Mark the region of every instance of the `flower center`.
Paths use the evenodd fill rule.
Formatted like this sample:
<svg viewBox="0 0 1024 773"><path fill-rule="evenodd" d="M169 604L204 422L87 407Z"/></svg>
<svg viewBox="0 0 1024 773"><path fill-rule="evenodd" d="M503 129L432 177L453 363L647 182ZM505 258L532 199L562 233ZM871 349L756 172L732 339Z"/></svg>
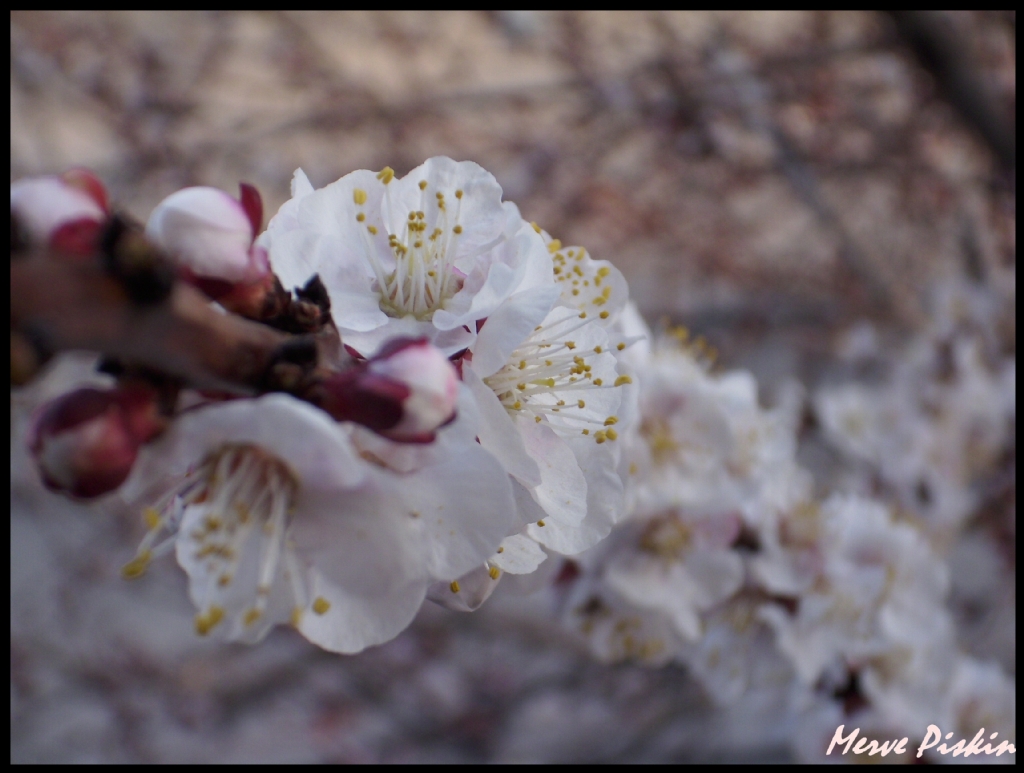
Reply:
<svg viewBox="0 0 1024 773"><path fill-rule="evenodd" d="M249 627L263 616L282 561L290 583L296 610L304 609L306 602L299 562L287 537L289 521L298 487L298 480L283 462L252 444L225 444L210 454L163 498L163 506L145 508L144 515L149 529L134 558L121 570L125 578L141 576L152 559L170 551L178 539L186 538L191 560L201 567L207 580L200 612L196 619L196 631L204 635L224 618L227 604L222 598L236 581L236 575L243 569L244 596L252 595L252 603L242 614L242 623ZM256 562L249 560L253 553L259 554ZM157 540L163 533L169 533L162 542ZM188 529L182 537L178 533L180 529Z"/></svg>
<svg viewBox="0 0 1024 773"><path fill-rule="evenodd" d="M557 431L592 435L598 444L618 439L618 435L613 426L619 418L603 409L610 406L607 393L633 381L629 376L615 374L614 359L603 345L583 347L572 338L575 332L590 324L586 313L566 308L563 313L537 327L526 340L515 349L506 366L483 380L495 393L507 411L513 416L522 412L532 415L537 423L546 420ZM620 351L627 346L624 342L615 346ZM593 399L595 392L603 392L598 399Z"/></svg>
<svg viewBox="0 0 1024 773"><path fill-rule="evenodd" d="M409 211L397 233L388 233L388 248L394 261L395 268L389 271L390 262L382 260L380 245L372 239L378 232L376 226L368 225L362 230L367 258L374 272L382 310L394 318L410 315L425 321L450 298L461 289L462 279L454 265L457 244L463 231L460 221L463 191L455 190L454 213L443 191L431 191L427 180L419 182L420 194L419 209ZM367 199L366 192L356 188L354 195L357 222L366 223L366 216L363 207ZM377 175L385 185L385 196L392 211L388 185L395 175L389 167Z"/></svg>

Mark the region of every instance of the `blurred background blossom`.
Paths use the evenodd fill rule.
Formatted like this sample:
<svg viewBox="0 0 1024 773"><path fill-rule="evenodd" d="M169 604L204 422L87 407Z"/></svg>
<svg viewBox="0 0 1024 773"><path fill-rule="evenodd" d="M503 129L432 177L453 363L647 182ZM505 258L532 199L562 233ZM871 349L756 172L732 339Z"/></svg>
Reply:
<svg viewBox="0 0 1024 773"><path fill-rule="evenodd" d="M474 160L493 173L527 219L621 268L646 319L684 324L716 347L720 366L753 371L765 407L785 403L796 380L811 398L801 420L799 461L814 473L819 495L838 489L877 496L938 526L929 532L952 570L951 608L963 650L1015 674L1015 450L1012 395L1015 348L1015 182L1012 152L963 96L956 69L918 64L912 20L867 13L64 13L20 12L11 16L11 179L89 165L109 185L114 202L143 222L157 202L182 186L256 184L271 214L288 198L292 170L301 165L318 188L354 169L392 166L400 176L434 154ZM365 761L782 761L801 757L825 719L798 721L759 697L725 707L682 666L600 665L556 622L547 597L499 591L483 611L467 616L428 606L399 639L354 657L333 657L282 628L256 649L195 638L183 575L169 563L129 586L117 574L142 531L136 513L108 505L78 506L44 492L22 449L27 416L44 399L92 378L88 357L69 357L32 388L12 395L11 760L20 762ZM952 63L969 73L991 114L1008 122L1015 109L1015 13L964 12L933 18L956 45ZM931 461L925 469L895 463L906 455Z"/></svg>

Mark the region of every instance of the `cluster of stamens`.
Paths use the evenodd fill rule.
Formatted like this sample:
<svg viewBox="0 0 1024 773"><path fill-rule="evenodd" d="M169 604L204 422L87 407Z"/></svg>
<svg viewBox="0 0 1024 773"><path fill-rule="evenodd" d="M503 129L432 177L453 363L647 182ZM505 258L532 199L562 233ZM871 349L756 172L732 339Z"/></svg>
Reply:
<svg viewBox="0 0 1024 773"><path fill-rule="evenodd" d="M513 351L509 361L503 368L485 380L511 415L523 412L533 415L538 424L546 418L557 428L592 435L598 444L618 439L614 426L619 420L615 415L595 419L592 415L581 415L587 406L584 393L597 389L618 388L633 381L628 375L619 375L610 383L592 375L593 367L589 361L606 351L600 345L584 351L572 340L565 338L588 323L586 311L545 325L538 326L528 338ZM626 343L618 343L615 348L620 351L626 347Z"/></svg>
<svg viewBox="0 0 1024 773"><path fill-rule="evenodd" d="M123 576L130 579L143 575L151 560L172 550L185 515L191 510L200 517L190 519L193 525L187 536L192 558L205 563L209 581L196 623L196 631L203 636L223 620L226 610L215 602L218 593L233 583L246 545L255 533L259 534L260 557L253 604L241 617L245 626L251 626L264 615L272 587L283 562L294 601L292 621L295 625L308 602L299 561L287 534L298 484L295 477L284 463L250 444L228 444L222 446L182 479L163 499L161 507L147 507L143 514L149 529L134 558L122 570ZM324 598L316 598L311 605L315 613L324 614L331 606Z"/></svg>
<svg viewBox="0 0 1024 773"><path fill-rule="evenodd" d="M367 258L374 272L381 297L381 309L393 316L413 315L421 319L427 319L461 288L461 280L453 269L457 242L463 230L460 219L463 190L456 190L454 194L456 201L454 214L450 213L444 192L436 191L437 216L432 224L427 222L428 182L424 180L419 183L421 193L419 209L408 213L399 233L388 233L388 245L395 261L395 270L387 271L371 237L378 233L377 227L366 223L367 217L362 208L367 200L367 193L359 188L354 191L353 199L357 208L356 221L366 227L361 229ZM385 184L385 196L391 209L389 183L394 179L394 171L387 167L376 176Z"/></svg>

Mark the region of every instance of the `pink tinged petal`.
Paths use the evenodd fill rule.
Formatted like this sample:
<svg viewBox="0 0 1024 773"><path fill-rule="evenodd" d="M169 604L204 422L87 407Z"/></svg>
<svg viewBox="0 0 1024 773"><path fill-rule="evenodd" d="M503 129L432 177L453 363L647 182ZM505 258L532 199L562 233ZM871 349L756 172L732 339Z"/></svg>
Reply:
<svg viewBox="0 0 1024 773"><path fill-rule="evenodd" d="M427 599L453 611L470 612L476 610L486 601L496 588L501 577L500 570L495 571L487 564L475 568L453 581L439 581L431 585L427 592Z"/></svg>
<svg viewBox="0 0 1024 773"><path fill-rule="evenodd" d="M88 193L67 184L58 177L38 177L19 180L11 184L11 207L28 233L33 244L41 246L48 244L55 231L65 224L82 221L101 223L106 220L106 212Z"/></svg>
<svg viewBox="0 0 1024 773"><path fill-rule="evenodd" d="M496 458L507 472L527 487L532 488L540 484L542 479L538 465L527 452L522 438L511 418L494 393L471 368L463 367L463 383L468 387L474 398L477 414L478 433L480 444Z"/></svg>
<svg viewBox="0 0 1024 773"><path fill-rule="evenodd" d="M162 201L151 214L146 227L146 235L166 252L179 265L197 275L235 282L254 278L255 271L250 255L253 239L252 226L245 209L239 202L223 191L208 187L193 187L178 191Z"/></svg>
<svg viewBox="0 0 1024 773"><path fill-rule="evenodd" d="M109 196L105 186L98 176L90 169L80 167L71 169L60 175L60 179L67 185L85 193L106 213L110 213Z"/></svg>
<svg viewBox="0 0 1024 773"><path fill-rule="evenodd" d="M473 355L472 367L482 379L496 372L506 364L514 349L522 343L545 318L558 296L558 287L548 286L518 293L504 302L490 315L478 334L477 339L472 347Z"/></svg>
<svg viewBox="0 0 1024 773"><path fill-rule="evenodd" d="M540 469L541 483L532 489L533 497L545 512L544 526L530 526L530 536L543 544L548 545L547 525L570 529L579 525L586 515L587 499L587 484L583 474L569 445L544 423L536 423L531 417L521 416L515 422L527 452ZM559 539L555 537L555 542L562 543Z"/></svg>
<svg viewBox="0 0 1024 773"><path fill-rule="evenodd" d="M247 183L240 183L240 203L248 218L252 229L252 241L262 231L263 225L263 205L261 197L257 189L253 186Z"/></svg>
<svg viewBox="0 0 1024 773"><path fill-rule="evenodd" d="M517 534L506 538L502 541L499 552L490 558L489 562L504 572L512 574L528 574L534 572L548 556L537 542L524 534Z"/></svg>

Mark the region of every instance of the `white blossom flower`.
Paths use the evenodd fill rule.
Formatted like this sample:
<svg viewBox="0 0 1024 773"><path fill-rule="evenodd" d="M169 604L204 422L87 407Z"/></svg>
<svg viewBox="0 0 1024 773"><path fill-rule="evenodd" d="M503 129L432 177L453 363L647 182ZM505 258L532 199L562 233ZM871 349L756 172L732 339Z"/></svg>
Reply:
<svg viewBox="0 0 1024 773"><path fill-rule="evenodd" d="M507 474L472 438L473 429L460 420L446 428L432 445L416 447L419 462L413 469L397 470L358 442L361 429L332 421L325 413L286 395L274 395L204 407L181 416L163 439L145 450L124 495L137 497L167 473L178 478L160 506L144 511L150 528L135 557L125 568L125 576L138 576L152 559L173 549L190 579L190 594L199 611L195 625L200 634L214 631L234 640L257 642L274 624L291 621L310 641L335 652L355 652L394 637L411 622L432 583L461 575L488 558L513 527L516 517Z"/></svg>
<svg viewBox="0 0 1024 773"><path fill-rule="evenodd" d="M948 620L942 613L942 601L948 588L948 574L921 534L905 523L894 523L885 505L874 501L836 495L827 500L819 510L818 545L820 573L809 591L801 595L794 615L772 604L761 610L764 618L776 631L780 647L790 658L800 678L810 684L839 657L850 663L865 663L891 652L896 646L905 652L947 634Z"/></svg>
<svg viewBox="0 0 1024 773"><path fill-rule="evenodd" d="M700 346L687 343L682 331L682 343L666 339L658 341L644 364L640 365L640 442L631 443L629 455L634 512L645 514L675 507L717 511L739 510L748 524L756 528L771 520L774 513L807 495L810 480L795 462L795 442L790 411L764 411L758 403L756 382L748 372L737 371L712 376L700 358Z"/></svg>
<svg viewBox="0 0 1024 773"><path fill-rule="evenodd" d="M330 294L333 318L346 344L364 354L375 350L387 339L397 335L424 336L450 354L468 346L476 334L476 322L489 316L517 289L551 282L551 260L538 234L522 220L514 204L501 202L501 188L492 176L476 164L436 156L399 179L389 167L378 173L358 170L315 192L301 169L296 172L291 198L271 221L259 243L269 250L272 267L286 287L302 286L317 273Z"/></svg>

